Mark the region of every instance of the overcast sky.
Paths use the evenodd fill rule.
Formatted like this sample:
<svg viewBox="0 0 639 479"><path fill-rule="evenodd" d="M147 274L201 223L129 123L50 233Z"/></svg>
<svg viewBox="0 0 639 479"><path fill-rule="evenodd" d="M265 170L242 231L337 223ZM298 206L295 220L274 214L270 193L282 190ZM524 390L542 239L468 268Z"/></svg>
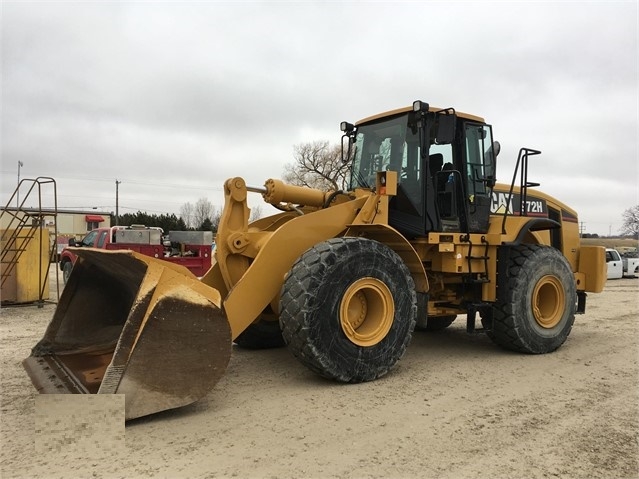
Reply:
<svg viewBox="0 0 639 479"><path fill-rule="evenodd" d="M296 144L318 140L340 141L339 122L354 121L379 112L409 105L416 99L485 117L503 147L498 162L498 180L509 183L519 147L539 148L543 155L530 159L529 178L576 210L586 233L615 234L621 227L623 210L638 204L638 1L576 2L58 2L3 2L2 9L1 199L4 206L17 185L19 160L21 179L48 175L56 180L59 207L115 211L116 178L119 184L119 212L179 213L181 205L205 197L221 208L223 202L222 183L228 177L243 176L250 185L262 185L267 178L280 178ZM256 194L248 202L253 206L263 203Z"/></svg>

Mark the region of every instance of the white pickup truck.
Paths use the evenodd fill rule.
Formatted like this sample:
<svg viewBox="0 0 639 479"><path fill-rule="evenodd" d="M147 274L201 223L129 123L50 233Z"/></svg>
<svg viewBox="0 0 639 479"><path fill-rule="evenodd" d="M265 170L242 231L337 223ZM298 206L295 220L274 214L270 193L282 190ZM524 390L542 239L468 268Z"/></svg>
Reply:
<svg viewBox="0 0 639 479"><path fill-rule="evenodd" d="M635 277L639 272L639 258L633 257L628 257L630 256L625 254L623 258L616 249L606 249L607 275L607 279L617 279L626 276Z"/></svg>

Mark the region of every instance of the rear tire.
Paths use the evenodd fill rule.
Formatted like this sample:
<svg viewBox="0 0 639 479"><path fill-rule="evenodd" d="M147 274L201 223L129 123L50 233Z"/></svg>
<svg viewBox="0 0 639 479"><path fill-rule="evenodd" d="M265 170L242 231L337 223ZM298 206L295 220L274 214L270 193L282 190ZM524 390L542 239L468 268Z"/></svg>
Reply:
<svg viewBox="0 0 639 479"><path fill-rule="evenodd" d="M448 315L444 316L429 316L418 321L416 325L416 330L433 332L442 330L446 328L452 324L455 320L457 316L455 315Z"/></svg>
<svg viewBox="0 0 639 479"><path fill-rule="evenodd" d="M261 319L251 325L237 337L234 341L237 346L244 349L249 349L253 350L277 348L285 346L285 344L278 320L271 320Z"/></svg>
<svg viewBox="0 0 639 479"><path fill-rule="evenodd" d="M294 356L308 368L324 377L344 382L355 383L377 379L387 373L404 354L415 325L417 308L415 286L409 271L400 257L388 247L376 241L362 238L335 238L319 244L305 252L295 263L286 278L282 290L280 308L280 323L284 339Z"/></svg>
<svg viewBox="0 0 639 479"><path fill-rule="evenodd" d="M576 290L574 278L570 265L561 252L551 246L529 245L519 245L511 249L508 267L508 279L500 279L500 285L506 290L499 293L499 299L494 308L492 330L489 336L494 342L507 349L521 352L537 354L554 351L566 341L574 322L576 306Z"/></svg>

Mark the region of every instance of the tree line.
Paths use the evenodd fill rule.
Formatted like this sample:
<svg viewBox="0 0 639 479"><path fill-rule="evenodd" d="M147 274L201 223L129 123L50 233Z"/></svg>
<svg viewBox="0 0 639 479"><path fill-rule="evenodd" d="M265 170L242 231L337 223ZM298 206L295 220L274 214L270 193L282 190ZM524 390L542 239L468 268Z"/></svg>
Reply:
<svg viewBox="0 0 639 479"><path fill-rule="evenodd" d="M117 223L122 226L141 225L149 227L160 227L164 232L173 231L211 231L216 234L219 224L222 210L214 205L212 202L205 198L201 198L194 204L187 202L180 209L180 216L173 214L150 214L145 212L139 211L135 213L127 213L119 216ZM258 206L251 209L251 213L250 222L258 219L261 215L261 208ZM112 218L111 224L115 224Z"/></svg>

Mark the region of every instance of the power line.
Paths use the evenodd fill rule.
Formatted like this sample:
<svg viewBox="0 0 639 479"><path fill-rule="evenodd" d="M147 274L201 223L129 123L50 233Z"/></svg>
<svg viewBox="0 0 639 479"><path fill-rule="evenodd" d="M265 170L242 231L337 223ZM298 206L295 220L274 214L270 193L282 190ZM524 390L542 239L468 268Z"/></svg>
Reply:
<svg viewBox="0 0 639 479"><path fill-rule="evenodd" d="M199 184L195 185L189 184L181 184L157 182L149 182L141 180L122 178L121 181L128 184L146 186L150 186L186 190L184 189L194 190L192 189L207 191L223 191L223 181L220 181L217 186L203 185ZM56 181L63 179L70 180L89 181L106 182L108 183L114 180L111 178L88 176L64 176L54 175ZM10 173L2 169L3 176ZM15 174L12 171L11 174Z"/></svg>
<svg viewBox="0 0 639 479"><path fill-rule="evenodd" d="M223 186L217 186L201 185L193 186L192 184L186 185L182 184L155 182L150 182L132 179L122 178L120 182L123 182L127 184L158 187L180 189L182 190L187 189L196 189L218 191L223 191ZM101 177L77 176L58 176L57 179L87 180L94 181L109 182L113 181L112 179Z"/></svg>

